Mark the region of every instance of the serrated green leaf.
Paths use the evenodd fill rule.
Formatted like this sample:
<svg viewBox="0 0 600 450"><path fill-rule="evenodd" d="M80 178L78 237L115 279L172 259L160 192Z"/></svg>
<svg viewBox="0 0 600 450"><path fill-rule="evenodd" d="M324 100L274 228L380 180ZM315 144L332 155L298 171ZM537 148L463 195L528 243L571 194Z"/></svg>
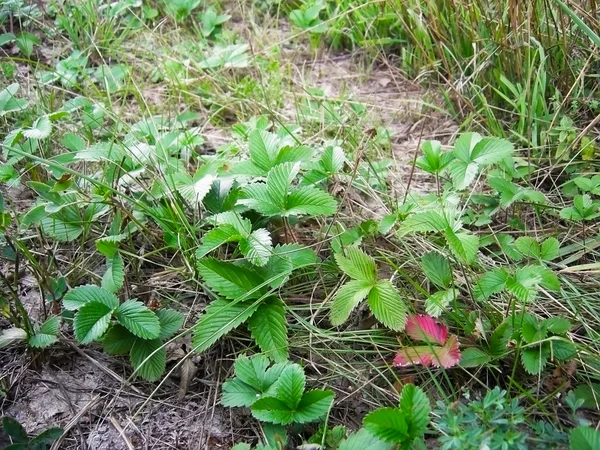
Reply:
<svg viewBox="0 0 600 450"><path fill-rule="evenodd" d="M25 429L17 420L12 417L8 416L4 416L2 419L2 428L5 434L11 437L14 442L19 443L26 443L30 440Z"/></svg>
<svg viewBox="0 0 600 450"><path fill-rule="evenodd" d="M455 159L449 164L448 168L454 187L459 190L462 190L468 187L475 179L480 169L479 165L475 162L465 162Z"/></svg>
<svg viewBox="0 0 600 450"><path fill-rule="evenodd" d="M359 248L354 246L350 246L345 249L345 256L337 252L334 256L336 261L341 270L347 275L353 279L373 283L377 281L377 271L375 263L373 259Z"/></svg>
<svg viewBox="0 0 600 450"><path fill-rule="evenodd" d="M486 273L478 279L475 285L474 291L475 297L481 300L489 298L491 296L504 290L509 276L507 272L503 269L495 269Z"/></svg>
<svg viewBox="0 0 600 450"><path fill-rule="evenodd" d="M472 348L467 348L461 351L461 357L459 365L466 368L483 366L491 360L490 355L484 351L478 348L470 347Z"/></svg>
<svg viewBox="0 0 600 450"><path fill-rule="evenodd" d="M571 430L569 438L570 448L572 450L598 450L600 447L600 432L590 427L580 426Z"/></svg>
<svg viewBox="0 0 600 450"><path fill-rule="evenodd" d="M200 353L207 349L223 336L244 322L255 312L260 303L251 301L234 303L223 299L217 299L208 305L204 313L200 318L194 327L194 332L192 340L194 351Z"/></svg>
<svg viewBox="0 0 600 450"><path fill-rule="evenodd" d="M548 331L554 334L559 335L564 335L569 331L572 326L571 322L564 318L560 317L552 317L544 320L544 324Z"/></svg>
<svg viewBox="0 0 600 450"><path fill-rule="evenodd" d="M86 344L98 339L106 332L114 309L105 304L95 301L91 301L80 307L74 318L74 329L77 340L82 344Z"/></svg>
<svg viewBox="0 0 600 450"><path fill-rule="evenodd" d="M105 352L111 355L123 355L129 353L137 338L125 327L119 324L114 324L102 338L102 342Z"/></svg>
<svg viewBox="0 0 600 450"><path fill-rule="evenodd" d="M421 437L425 432L430 421L431 406L428 398L422 390L412 384L406 384L402 390L399 408L405 415L408 426L408 434L411 440Z"/></svg>
<svg viewBox="0 0 600 450"><path fill-rule="evenodd" d="M293 190L289 195L286 202L286 209L281 215L289 216L292 215L296 216L300 215L321 216L326 216L334 214L337 210L337 201L328 193L312 186L304 186Z"/></svg>
<svg viewBox="0 0 600 450"><path fill-rule="evenodd" d="M260 297L263 293L263 289L257 289L263 282L260 276L251 270L241 266L229 262L221 261L211 258L205 258L198 262L198 270L210 288L222 296L231 299L247 299Z"/></svg>
<svg viewBox="0 0 600 450"><path fill-rule="evenodd" d="M453 278L449 262L444 256L437 252L427 252L421 259L422 267L425 274L432 283L440 288L448 288L452 283Z"/></svg>
<svg viewBox="0 0 600 450"><path fill-rule="evenodd" d="M333 299L330 312L330 321L333 326L338 326L344 323L348 318L356 306L367 297L373 286L373 283L368 281L353 280L345 284L341 289L340 288Z"/></svg>
<svg viewBox="0 0 600 450"><path fill-rule="evenodd" d="M123 241L128 236L124 234L119 234L115 235L106 236L96 240L95 244L98 251L108 258L113 257L117 253L119 246L119 242Z"/></svg>
<svg viewBox="0 0 600 450"><path fill-rule="evenodd" d="M40 226L44 234L57 241L62 242L69 242L78 238L83 233L83 228L80 223L75 223L63 221L64 220L51 216L40 219Z"/></svg>
<svg viewBox="0 0 600 450"><path fill-rule="evenodd" d="M102 278L101 287L109 292L116 293L123 285L125 277L124 265L123 258L117 253L110 258L107 258L106 271Z"/></svg>
<svg viewBox="0 0 600 450"><path fill-rule="evenodd" d="M223 391L221 403L223 406L230 407L249 407L260 398L261 398L262 392L238 378L232 379L224 382L222 387Z"/></svg>
<svg viewBox="0 0 600 450"><path fill-rule="evenodd" d="M402 222L399 232L400 236L410 233L419 232L443 232L449 225L447 219L439 213L434 211L428 211L412 215Z"/></svg>
<svg viewBox="0 0 600 450"><path fill-rule="evenodd" d="M273 167L279 148L279 139L277 135L263 130L254 130L249 135L249 151L252 162L266 173L268 171Z"/></svg>
<svg viewBox="0 0 600 450"><path fill-rule="evenodd" d="M401 443L408 440L408 425L405 414L397 408L380 408L368 414L363 420L363 427L374 436L384 441L392 443Z"/></svg>
<svg viewBox="0 0 600 450"><path fill-rule="evenodd" d="M332 406L334 398L334 394L332 391L324 390L311 390L303 395L301 400L298 405L294 414L293 421L296 423L305 423L315 421L326 415Z"/></svg>
<svg viewBox="0 0 600 450"><path fill-rule="evenodd" d="M451 228L447 228L446 233L446 238L452 253L463 263L469 265L475 261L479 248L479 237L465 232L454 232Z"/></svg>
<svg viewBox="0 0 600 450"><path fill-rule="evenodd" d="M521 360L522 364L526 371L531 375L536 375L540 374L543 370L548 360L550 353L548 346L543 345L531 348L523 349L521 353Z"/></svg>
<svg viewBox="0 0 600 450"><path fill-rule="evenodd" d="M262 228L254 231L247 237L241 239L239 244L240 250L245 257L253 264L260 267L266 265L272 253L272 242L270 234L266 229Z"/></svg>
<svg viewBox="0 0 600 450"><path fill-rule="evenodd" d="M148 381L155 381L159 379L165 371L166 365L166 351L161 340L159 339L146 340L138 338L134 343L130 351L130 361L135 370L135 374Z"/></svg>
<svg viewBox="0 0 600 450"><path fill-rule="evenodd" d="M284 368L276 384L276 398L285 403L290 410L295 410L301 401L306 382L304 371L298 364L291 364Z"/></svg>
<svg viewBox="0 0 600 450"><path fill-rule="evenodd" d="M282 362L288 359L288 354L287 323L283 303L278 299L270 299L259 306L256 312L250 318L248 322L248 328L251 332L254 339L261 349L264 354L272 359L276 362Z"/></svg>
<svg viewBox="0 0 600 450"><path fill-rule="evenodd" d="M263 397L254 402L251 408L252 415L257 419L262 421L285 425L292 423L294 420L294 411L289 408L286 403L274 397Z"/></svg>
<svg viewBox="0 0 600 450"><path fill-rule="evenodd" d="M551 237L546 239L542 242L540 253L540 258L545 261L550 261L554 259L559 256L560 242L555 238Z"/></svg>
<svg viewBox="0 0 600 450"><path fill-rule="evenodd" d="M65 309L74 311L78 309L89 302L96 302L104 304L111 309L117 308L119 305L119 299L114 294L94 285L83 285L75 288L66 293L63 299L63 305Z"/></svg>
<svg viewBox="0 0 600 450"><path fill-rule="evenodd" d="M407 315L407 309L405 304L400 297L395 288L388 280L379 280L370 291L368 295L368 300L369 308L377 319L389 328L396 331L402 331L405 327Z"/></svg>
<svg viewBox="0 0 600 450"><path fill-rule="evenodd" d="M34 121L30 128L23 129L23 136L29 139L41 140L47 138L51 134L52 128L52 124L50 120L47 116L41 116Z"/></svg>
<svg viewBox="0 0 600 450"><path fill-rule="evenodd" d="M377 438L367 430L363 428L357 432L349 435L345 440L340 443L338 450L390 450L393 444L387 443Z"/></svg>
<svg viewBox="0 0 600 450"><path fill-rule="evenodd" d="M40 348L44 348L59 340L57 337L59 331L60 321L60 316L54 316L49 318L41 325L39 329L34 335L29 338L29 345L33 347Z"/></svg>
<svg viewBox="0 0 600 450"><path fill-rule="evenodd" d="M196 250L196 257L201 258L220 247L225 243L238 241L243 238L243 237L234 226L227 224L223 224L205 233L202 238L202 245Z"/></svg>
<svg viewBox="0 0 600 450"><path fill-rule="evenodd" d="M563 340L554 339L550 341L550 354L552 358L557 360L564 361L572 358L577 355L577 349L573 343L565 339Z"/></svg>
<svg viewBox="0 0 600 450"><path fill-rule="evenodd" d="M544 321L539 321L531 314L525 313L522 320L521 325L521 334L526 343L530 344L538 342L544 340L547 336L547 328L545 325Z"/></svg>
<svg viewBox="0 0 600 450"><path fill-rule="evenodd" d="M135 335L143 339L155 339L159 337L160 333L160 323L158 317L140 301L132 299L126 301L117 308L115 315L119 323L124 326Z"/></svg>
<svg viewBox="0 0 600 450"><path fill-rule="evenodd" d="M184 315L177 311L170 309L158 309L155 313L160 323L160 334L158 337L159 339L164 340L168 339L174 335L182 326L185 318Z"/></svg>
<svg viewBox="0 0 600 450"><path fill-rule="evenodd" d="M538 243L534 238L527 236L523 236L518 238L515 242L515 247L523 256L531 258L540 258L540 247Z"/></svg>
<svg viewBox="0 0 600 450"><path fill-rule="evenodd" d="M471 155L471 160L472 160L483 166L499 162L511 156L514 150L513 144L507 140L494 137L489 137L479 140L473 148Z"/></svg>
<svg viewBox="0 0 600 450"><path fill-rule="evenodd" d="M429 296L425 302L425 309L427 314L434 317L439 317L447 308L450 303L455 299L456 293L455 289L451 288L443 291L439 291Z"/></svg>
<svg viewBox="0 0 600 450"><path fill-rule="evenodd" d="M2 331L0 334L0 349L16 343L26 341L28 338L26 331L20 328L15 327L11 327Z"/></svg>

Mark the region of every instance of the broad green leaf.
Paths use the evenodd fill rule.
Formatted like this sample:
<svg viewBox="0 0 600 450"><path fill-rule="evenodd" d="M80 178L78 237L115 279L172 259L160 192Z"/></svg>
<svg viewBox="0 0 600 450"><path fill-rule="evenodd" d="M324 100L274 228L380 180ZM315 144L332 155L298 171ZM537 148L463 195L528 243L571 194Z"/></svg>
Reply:
<svg viewBox="0 0 600 450"><path fill-rule="evenodd" d="M314 149L305 145L300 145L292 147L285 147L281 149L276 159L276 164L288 163L294 163L299 162L310 161L314 153Z"/></svg>
<svg viewBox="0 0 600 450"><path fill-rule="evenodd" d="M117 308L119 305L119 299L114 294L94 285L83 285L75 288L66 293L63 299L63 305L66 310L76 310L89 302L96 302L104 304L111 309Z"/></svg>
<svg viewBox="0 0 600 450"><path fill-rule="evenodd" d="M221 402L223 406L230 407L249 407L260 398L262 395L261 391L237 378L232 379L224 382L222 387L223 391Z"/></svg>
<svg viewBox="0 0 600 450"><path fill-rule="evenodd" d="M60 321L60 316L54 316L49 318L41 325L39 329L34 335L29 338L29 345L33 347L40 348L44 348L52 344L58 340L57 336L59 331Z"/></svg>
<svg viewBox="0 0 600 450"><path fill-rule="evenodd" d="M48 446L52 444L64 434L66 431L59 427L53 427L45 430L33 438L31 440L29 444L29 450L45 450Z"/></svg>
<svg viewBox="0 0 600 450"><path fill-rule="evenodd" d="M106 332L114 309L101 302L91 301L80 307L74 318L74 329L77 340L82 344L86 344L98 339Z"/></svg>
<svg viewBox="0 0 600 450"><path fill-rule="evenodd" d="M569 438L570 446L570 450L596 450L600 448L600 432L593 428L583 426L579 426L571 430Z"/></svg>
<svg viewBox="0 0 600 450"><path fill-rule="evenodd" d="M467 348L461 351L461 357L459 365L466 368L483 366L491 360L490 355L484 351L478 348L470 347L472 348Z"/></svg>
<svg viewBox="0 0 600 450"><path fill-rule="evenodd" d="M508 140L492 137L488 137L480 140L473 148L471 155L471 159L481 165L487 165L497 163L511 156L514 151L513 144Z"/></svg>
<svg viewBox="0 0 600 450"><path fill-rule="evenodd" d="M251 408L252 415L256 418L263 421L284 425L292 423L303 423L315 421L324 416L329 410L333 401L334 394L329 391L314 390L304 394L296 410L290 409L288 405L282 401L274 397L265 397L260 399L253 404Z"/></svg>
<svg viewBox="0 0 600 450"><path fill-rule="evenodd" d="M330 321L333 326L338 326L344 323L348 318L356 306L368 296L374 284L369 281L353 280L345 284L341 289L340 288L333 299L330 312Z"/></svg>
<svg viewBox="0 0 600 450"><path fill-rule="evenodd" d="M352 279L373 283L377 281L377 271L375 261L368 255L357 247L353 246L345 248L345 256L337 252L334 256L336 261L341 270Z"/></svg>
<svg viewBox="0 0 600 450"><path fill-rule="evenodd" d="M5 434L9 436L16 443L26 443L30 440L25 429L19 422L19 421L9 416L3 416L2 419L2 428Z"/></svg>
<svg viewBox="0 0 600 450"><path fill-rule="evenodd" d="M52 128L52 124L50 120L47 116L41 116L34 121L30 128L23 129L23 136L29 139L33 139L38 140L47 138L51 134Z"/></svg>
<svg viewBox="0 0 600 450"><path fill-rule="evenodd" d="M246 383L254 387L262 392L267 392L279 378L284 369L290 364L289 361L275 364L268 368L269 364L269 360L265 355L259 354L251 358L243 357L238 358L234 365L234 369L236 376Z"/></svg>
<svg viewBox="0 0 600 450"><path fill-rule="evenodd" d="M540 258L545 261L550 261L554 259L559 256L559 252L560 246L559 241L555 238L551 237L546 239L542 242L540 253Z"/></svg>
<svg viewBox="0 0 600 450"><path fill-rule="evenodd" d="M363 428L357 432L349 435L345 440L340 443L338 450L390 450L393 444L387 443L377 438L367 430Z"/></svg>
<svg viewBox="0 0 600 450"><path fill-rule="evenodd" d="M238 203L256 211L266 216L281 215L284 209L284 206L276 203L276 199L273 199L270 195L266 184L255 183L245 187L242 191L246 198L239 199Z"/></svg>
<svg viewBox="0 0 600 450"><path fill-rule="evenodd" d="M267 176L267 192L273 204L277 205L282 212L285 209L286 201L291 184L298 173L300 167L300 163L285 163L273 167L269 172Z"/></svg>
<svg viewBox="0 0 600 450"><path fill-rule="evenodd" d="M516 239L515 244L516 249L524 256L530 258L540 258L540 247L538 243L534 238L527 236L523 236Z"/></svg>
<svg viewBox="0 0 600 450"><path fill-rule="evenodd" d="M454 232L449 226L446 230L446 238L452 253L463 263L469 265L475 261L479 248L479 237L475 235L464 232Z"/></svg>
<svg viewBox="0 0 600 450"><path fill-rule="evenodd" d="M544 324L548 331L554 334L561 335L565 334L569 331L572 326L571 322L564 318L560 317L552 317L545 320Z"/></svg>
<svg viewBox="0 0 600 450"><path fill-rule="evenodd" d="M243 238L243 237L234 226L227 224L223 224L205 233L202 239L202 245L196 250L196 257L201 258L226 243L231 242L238 241Z"/></svg>
<svg viewBox="0 0 600 450"><path fill-rule="evenodd" d="M276 362L282 362L288 359L288 354L287 321L286 321L284 305L279 299L269 299L259 306L256 312L250 318L248 322L248 328L251 332L252 336L259 346L264 354L272 359Z"/></svg>
<svg viewBox="0 0 600 450"><path fill-rule="evenodd" d="M448 169L455 188L459 190L462 190L468 187L475 179L480 168L476 162L464 162L457 159L450 163Z"/></svg>
<svg viewBox="0 0 600 450"><path fill-rule="evenodd" d="M114 324L102 338L102 342L105 352L111 355L123 355L129 353L133 345L137 339L127 328L119 324Z"/></svg>
<svg viewBox="0 0 600 450"><path fill-rule="evenodd" d="M286 216L295 215L326 216L334 214L337 210L337 203L333 197L328 193L312 186L304 186L293 190L288 196L286 204L286 210L281 214Z"/></svg>
<svg viewBox="0 0 600 450"><path fill-rule="evenodd" d="M193 350L199 353L205 351L219 339L244 322L255 312L259 305L257 302L250 302L250 301L234 303L223 299L217 299L208 305L204 313L200 318L194 327L194 331L192 340Z"/></svg>
<svg viewBox="0 0 600 450"><path fill-rule="evenodd" d="M481 135L477 133L462 133L456 141L454 145L453 154L460 160L464 162L468 162L472 161L471 155L477 143L483 139Z"/></svg>
<svg viewBox="0 0 600 450"><path fill-rule="evenodd" d="M528 373L532 375L537 375L541 373L545 367L548 360L550 354L549 347L545 345L544 345L523 349L521 352L521 361L523 366Z"/></svg>
<svg viewBox="0 0 600 450"><path fill-rule="evenodd" d="M577 355L577 349L573 343L565 339L560 340L556 339L550 340L550 355L552 359L563 361L573 358Z"/></svg>
<svg viewBox="0 0 600 450"><path fill-rule="evenodd" d="M397 408L381 408L371 412L363 420L363 427L377 438L390 443L403 443L409 439L409 430L406 415Z"/></svg>
<svg viewBox="0 0 600 450"><path fill-rule="evenodd" d="M422 256L421 261L423 270L428 279L435 285L441 288L447 288L452 284L453 278L449 262L444 256L437 252L428 252Z"/></svg>
<svg viewBox="0 0 600 450"><path fill-rule="evenodd" d="M158 338L162 340L168 339L174 335L182 326L184 322L184 315L177 311L170 309L158 309L155 313L160 323L160 334Z"/></svg>
<svg viewBox="0 0 600 450"><path fill-rule="evenodd" d="M495 269L486 273L478 279L475 285L474 292L476 298L481 300L489 298L491 296L504 290L509 276L507 272L503 269Z"/></svg>
<svg viewBox="0 0 600 450"><path fill-rule="evenodd" d="M121 255L117 253L115 255L107 259L107 268L102 278L101 287L109 292L116 293L123 285L125 277L124 264Z"/></svg>
<svg viewBox="0 0 600 450"><path fill-rule="evenodd" d="M332 406L334 398L334 392L327 390L311 390L303 395L301 400L296 409L294 416L294 423L303 423L315 421L323 417L328 413Z"/></svg>
<svg viewBox="0 0 600 450"><path fill-rule="evenodd" d="M135 374L148 381L155 381L159 379L164 372L166 365L166 351L161 340L159 339L146 340L138 338L134 343L130 351L130 361L135 370Z"/></svg>
<svg viewBox="0 0 600 450"><path fill-rule="evenodd" d="M260 297L263 291L255 288L263 283L261 277L251 270L235 264L210 258L204 258L198 262L198 270L210 288L222 296L233 300L242 298L247 299Z"/></svg>
<svg viewBox="0 0 600 450"><path fill-rule="evenodd" d="M83 233L83 228L80 223L67 222L53 216L45 217L40 220L40 226L44 234L57 241L62 242L69 242L78 238Z"/></svg>
<svg viewBox="0 0 600 450"><path fill-rule="evenodd" d="M538 342L544 340L547 336L548 329L543 321L538 321L533 315L529 313L525 313L522 320L521 327L521 334L526 343L530 344Z"/></svg>
<svg viewBox="0 0 600 450"><path fill-rule="evenodd" d="M443 232L449 225L448 220L442 215L435 211L426 211L426 212L414 214L408 217L401 225L399 232L400 236L410 233L419 232Z"/></svg>
<svg viewBox="0 0 600 450"><path fill-rule="evenodd" d="M96 240L95 244L98 251L108 258L112 257L117 253L119 246L119 242L120 242L127 238L127 234L120 234L116 235L112 235L106 236Z"/></svg>
<svg viewBox="0 0 600 450"><path fill-rule="evenodd" d="M439 317L446 309L451 302L455 299L456 293L454 288L443 290L435 293L428 297L425 303L425 309L427 314L434 317Z"/></svg>
<svg viewBox="0 0 600 450"><path fill-rule="evenodd" d="M295 410L301 401L306 382L306 379L303 368L297 364L292 364L284 368L276 384L276 398L285 403L290 410Z"/></svg>
<svg viewBox="0 0 600 450"><path fill-rule="evenodd" d="M272 242L270 234L266 229L261 228L254 231L247 237L242 238L239 244L240 250L245 257L253 264L257 266L263 266L267 264L272 252Z"/></svg>
<svg viewBox="0 0 600 450"><path fill-rule="evenodd" d="M277 135L264 130L253 130L249 136L249 151L252 162L266 173L273 167L279 148L279 139Z"/></svg>
<svg viewBox="0 0 600 450"><path fill-rule="evenodd" d="M407 316L407 309L405 304L402 300L395 287L387 280L379 280L370 291L368 295L368 300L369 308L377 319L389 328L396 331L402 331L405 327Z"/></svg>
<svg viewBox="0 0 600 450"><path fill-rule="evenodd" d="M116 317L119 323L127 328L133 334L143 339L155 339L159 337L161 329L159 320L157 316L141 302L132 299L126 301L117 308L116 313Z"/></svg>
<svg viewBox="0 0 600 450"><path fill-rule="evenodd" d="M405 414L408 427L408 433L411 439L415 439L422 436L425 432L430 421L431 406L429 400L424 392L419 388L411 384L406 384L403 389L401 395L399 409Z"/></svg>

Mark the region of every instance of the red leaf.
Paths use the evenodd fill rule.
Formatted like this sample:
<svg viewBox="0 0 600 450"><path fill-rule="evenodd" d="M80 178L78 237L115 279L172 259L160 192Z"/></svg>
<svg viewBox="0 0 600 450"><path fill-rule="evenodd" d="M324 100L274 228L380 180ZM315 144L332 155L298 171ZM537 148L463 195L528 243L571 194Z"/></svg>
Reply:
<svg viewBox="0 0 600 450"><path fill-rule="evenodd" d="M446 326L436 322L433 317L424 315L412 315L408 317L406 324L405 331L412 339L419 341L431 343L435 342L441 345L445 345L448 335L448 329Z"/></svg>
<svg viewBox="0 0 600 450"><path fill-rule="evenodd" d="M420 364L426 367L432 366L437 368L441 367L448 368L455 366L460 360L461 356L459 348L459 343L456 336L452 335L447 338L446 344L442 347L438 346L425 346L405 347L400 350L393 361L393 365L399 367L403 367Z"/></svg>

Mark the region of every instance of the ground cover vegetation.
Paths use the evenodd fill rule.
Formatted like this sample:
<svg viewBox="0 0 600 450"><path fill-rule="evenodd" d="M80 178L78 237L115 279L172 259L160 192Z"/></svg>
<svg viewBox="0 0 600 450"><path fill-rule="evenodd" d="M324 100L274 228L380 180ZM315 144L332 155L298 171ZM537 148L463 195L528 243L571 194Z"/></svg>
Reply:
<svg viewBox="0 0 600 450"><path fill-rule="evenodd" d="M600 7L595 0L386 0L270 0L204 1L5 0L0 3L0 259L0 407L3 417L0 444L12 449L80 448L387 449L599 449L600 341L599 219L600 215ZM58 395L52 410L39 402L50 395Z"/></svg>

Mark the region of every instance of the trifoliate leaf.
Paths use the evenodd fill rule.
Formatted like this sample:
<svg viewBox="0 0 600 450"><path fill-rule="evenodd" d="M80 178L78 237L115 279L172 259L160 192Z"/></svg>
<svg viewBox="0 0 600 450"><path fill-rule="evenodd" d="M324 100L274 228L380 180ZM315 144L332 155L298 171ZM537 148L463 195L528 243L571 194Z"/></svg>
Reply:
<svg viewBox="0 0 600 450"><path fill-rule="evenodd" d="M527 236L522 236L515 240L515 246L518 251L524 256L530 258L540 258L540 247L538 243L534 238Z"/></svg>
<svg viewBox="0 0 600 450"><path fill-rule="evenodd" d="M29 338L29 345L33 347L40 348L44 348L59 340L58 339L58 334L60 323L60 316L54 316L49 318L41 325L39 329L34 335Z"/></svg>
<svg viewBox="0 0 600 450"><path fill-rule="evenodd" d="M403 412L396 408L391 408L381 408L371 412L363 420L363 427L374 436L384 441L392 443L405 442L408 438L408 431L407 417Z"/></svg>
<svg viewBox="0 0 600 450"><path fill-rule="evenodd" d="M542 243L540 251L540 258L545 261L550 261L558 257L559 253L560 246L559 241L555 238L552 237L545 239Z"/></svg>
<svg viewBox="0 0 600 450"><path fill-rule="evenodd" d="M275 165L275 161L279 148L279 139L277 135L264 130L253 130L249 136L249 150L251 161L266 173Z"/></svg>
<svg viewBox="0 0 600 450"><path fill-rule="evenodd" d="M450 289L439 291L429 296L425 302L425 307L426 313L434 317L438 317L446 310L448 306L456 297L456 291L454 288L450 288Z"/></svg>
<svg viewBox="0 0 600 450"><path fill-rule="evenodd" d="M528 373L532 375L536 375L540 374L543 370L547 362L550 355L549 346L542 345L540 346L536 346L531 348L523 349L521 353L521 361L525 369Z"/></svg>

